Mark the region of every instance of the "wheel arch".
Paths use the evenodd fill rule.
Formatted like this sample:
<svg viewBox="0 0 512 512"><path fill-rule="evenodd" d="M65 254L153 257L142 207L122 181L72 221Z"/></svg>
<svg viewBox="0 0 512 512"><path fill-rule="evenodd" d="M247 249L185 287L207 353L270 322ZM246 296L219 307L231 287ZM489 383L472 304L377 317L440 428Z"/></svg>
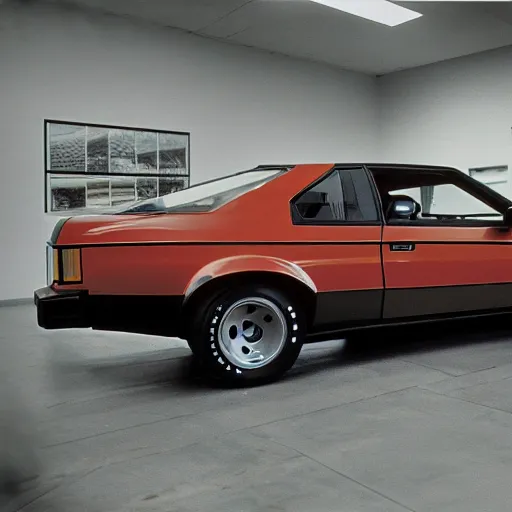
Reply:
<svg viewBox="0 0 512 512"><path fill-rule="evenodd" d="M255 284L272 287L289 293L293 296L298 298L306 313L308 328L312 325L316 310L317 289L314 283L306 272L297 265L277 258L243 256L220 260L205 266L190 280L184 295L183 309L184 325L188 325L199 305L209 299L214 297L223 290L236 286Z"/></svg>

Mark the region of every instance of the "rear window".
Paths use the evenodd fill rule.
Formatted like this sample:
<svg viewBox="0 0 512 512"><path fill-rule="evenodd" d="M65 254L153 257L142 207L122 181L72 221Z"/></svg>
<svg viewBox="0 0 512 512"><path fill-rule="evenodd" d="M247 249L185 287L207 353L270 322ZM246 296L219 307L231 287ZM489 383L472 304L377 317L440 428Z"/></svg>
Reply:
<svg viewBox="0 0 512 512"><path fill-rule="evenodd" d="M189 188L153 199L143 201L133 204L121 213L160 212L175 213L188 213L209 212L222 206L246 193L255 189L267 183L285 171L284 169L265 169L263 170L254 170L243 172L193 186Z"/></svg>

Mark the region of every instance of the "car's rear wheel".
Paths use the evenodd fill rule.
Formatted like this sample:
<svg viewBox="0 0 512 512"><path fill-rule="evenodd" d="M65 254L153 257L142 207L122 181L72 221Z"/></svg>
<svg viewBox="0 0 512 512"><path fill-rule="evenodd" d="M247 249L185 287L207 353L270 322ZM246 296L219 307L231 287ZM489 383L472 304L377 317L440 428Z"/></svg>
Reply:
<svg viewBox="0 0 512 512"><path fill-rule="evenodd" d="M262 383L277 379L293 366L303 345L306 332L306 320L299 305L286 294L273 288L245 286L236 290L222 292L196 312L192 337L190 343L196 356L200 358L209 376L228 384Z"/></svg>

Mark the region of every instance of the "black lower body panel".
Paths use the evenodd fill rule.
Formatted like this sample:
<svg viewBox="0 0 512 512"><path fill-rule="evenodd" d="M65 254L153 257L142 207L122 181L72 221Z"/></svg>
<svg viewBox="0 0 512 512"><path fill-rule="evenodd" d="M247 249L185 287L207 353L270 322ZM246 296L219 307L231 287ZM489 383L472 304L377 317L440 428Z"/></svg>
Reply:
<svg viewBox="0 0 512 512"><path fill-rule="evenodd" d="M364 290L325 292L318 293L315 317L313 322L315 329L324 329L342 322L348 324L358 324L362 322L375 321L379 320L381 317L383 294L383 289L377 289L375 290Z"/></svg>
<svg viewBox="0 0 512 512"><path fill-rule="evenodd" d="M443 322L462 319L481 318L512 313L512 283L507 283L475 285L427 287L421 288L351 291L322 293L318 295L317 309L313 328L308 337L309 341L322 341L333 339L337 336L365 329L436 322Z"/></svg>
<svg viewBox="0 0 512 512"><path fill-rule="evenodd" d="M440 315L461 314L470 312L499 310L512 307L512 283L488 283L490 284L466 285L413 288L389 289L385 291L383 314L383 319L401 319L410 317Z"/></svg>
<svg viewBox="0 0 512 512"><path fill-rule="evenodd" d="M180 336L182 332L182 312L183 296L142 296L90 295L86 292L77 291L71 292L56 292L50 286L36 291L34 297L37 310L38 326L48 329L91 328L98 330L126 332L141 334L169 336Z"/></svg>
<svg viewBox="0 0 512 512"><path fill-rule="evenodd" d="M369 290L337 291L318 293L315 315L311 330L308 334L308 342L313 342L331 340L349 330L357 330L364 327L381 323L384 293L383 289Z"/></svg>

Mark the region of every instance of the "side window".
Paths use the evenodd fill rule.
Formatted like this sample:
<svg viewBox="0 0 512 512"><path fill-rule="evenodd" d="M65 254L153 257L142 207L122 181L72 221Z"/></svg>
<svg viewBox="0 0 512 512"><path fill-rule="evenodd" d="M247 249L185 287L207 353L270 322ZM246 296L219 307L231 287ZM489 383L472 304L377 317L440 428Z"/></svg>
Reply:
<svg viewBox="0 0 512 512"><path fill-rule="evenodd" d="M426 225L492 225L503 220L502 209L506 204L506 200L500 201L499 196L495 197L491 189L487 192L482 186L462 173L449 169L417 169L402 167L394 169L388 168L369 167L381 198L384 217L387 222L396 223L422 223ZM396 203L398 209L394 209L396 195L400 201L411 200L416 203L416 207L408 213L408 207L401 212L398 208L404 208L403 202Z"/></svg>
<svg viewBox="0 0 512 512"><path fill-rule="evenodd" d="M427 186L394 191L390 192L391 196L399 195L401 196L405 195L413 199L421 205L421 210L416 220L426 219L439 220L466 220L501 219L502 215L469 193L453 184L443 184L441 185Z"/></svg>
<svg viewBox="0 0 512 512"><path fill-rule="evenodd" d="M301 194L294 202L292 206L292 212L294 223L311 224L332 224L377 222L379 218L377 209L369 180L364 170L360 169L349 170L341 169L331 173L321 181Z"/></svg>
<svg viewBox="0 0 512 512"><path fill-rule="evenodd" d="M468 216L472 218L477 218L480 216L488 217L493 216L497 219L502 216L501 214L472 195L456 186L452 184L445 184L432 187L432 195L430 203L425 204L425 215L445 215Z"/></svg>

